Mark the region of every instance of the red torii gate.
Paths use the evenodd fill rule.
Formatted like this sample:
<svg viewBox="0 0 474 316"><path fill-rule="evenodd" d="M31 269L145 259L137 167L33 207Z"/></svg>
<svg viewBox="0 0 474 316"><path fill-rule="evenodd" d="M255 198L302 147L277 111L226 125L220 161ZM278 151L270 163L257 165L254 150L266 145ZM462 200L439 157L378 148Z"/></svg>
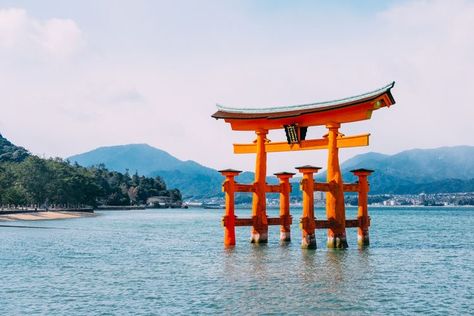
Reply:
<svg viewBox="0 0 474 316"><path fill-rule="evenodd" d="M235 131L255 131L257 139L251 144L234 144L234 154L256 153L255 180L253 184L238 184L234 179L241 171L229 169L219 171L226 177L223 187L226 199L226 210L223 218L224 234L224 245L229 246L235 245L235 226L251 226L251 243L266 243L268 239L268 225L281 225L280 240L290 241L290 226L292 222L289 207L289 194L291 190L289 180L295 173L284 172L275 174L280 180L280 185L267 185L266 180L266 160L268 152L275 152L328 149L327 174L327 183L318 183L314 181L314 176L321 168L308 165L295 168L303 175L301 183L303 194L303 214L299 224L302 230L302 248L316 248L315 228L328 228L327 246L331 248L347 248L345 227L358 227L358 243L363 246L369 244L368 228L370 224L367 206L368 184L367 177L374 171L365 169L357 169L352 171L360 180L355 184L344 184L339 164L338 148L365 146L369 144L369 134L350 136L346 136L338 132L341 124L370 119L373 111L383 107L388 107L396 103L390 91L394 87L393 83L371 92L339 100L302 105L275 108L243 109L225 107L218 105L218 111L211 116L217 119L224 119ZM253 192L252 218L236 218L234 210L234 192ZM354 220L346 220L345 215L344 192L358 192L359 200L358 218ZM326 191L326 210L327 220L315 220L313 191ZM266 193L280 193L280 218L268 218L266 214ZM320 139L306 140L306 133L309 126L325 125L329 132ZM285 129L287 142L271 142L266 136L270 129Z"/></svg>

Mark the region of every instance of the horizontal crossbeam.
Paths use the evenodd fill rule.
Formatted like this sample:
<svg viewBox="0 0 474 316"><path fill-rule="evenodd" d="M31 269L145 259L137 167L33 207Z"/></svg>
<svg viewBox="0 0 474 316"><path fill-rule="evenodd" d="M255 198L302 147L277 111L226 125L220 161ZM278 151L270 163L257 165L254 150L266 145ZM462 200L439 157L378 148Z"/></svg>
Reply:
<svg viewBox="0 0 474 316"><path fill-rule="evenodd" d="M313 150L319 150L328 148L328 138L321 138L323 139L303 140L297 144L289 144L286 142L269 142L265 144L265 148L266 152L286 152L290 151ZM337 147L340 148L357 147L368 146L369 142L369 138L370 134L364 134L362 135L348 136L344 136L337 139ZM234 154L248 154L257 152L257 148L256 144L252 143L253 144L234 144Z"/></svg>
<svg viewBox="0 0 474 316"><path fill-rule="evenodd" d="M256 189L254 184L242 184L236 183L235 186L235 192L255 192ZM266 185L265 188L265 192L270 193L277 193L281 192L281 186L278 184L274 185ZM224 192L226 191L226 188L223 188Z"/></svg>
<svg viewBox="0 0 474 316"><path fill-rule="evenodd" d="M315 228L320 229L324 229L335 228L339 224L332 220L315 220ZM361 218L357 219L346 219L345 224L346 228L354 228L361 227L365 218ZM253 218L235 218L235 226L238 227L249 226L253 226ZM274 225L282 225L282 218L278 217L273 218L267 218L267 222L269 226ZM290 218L288 223L283 223L290 226L292 222ZM370 227L370 216L367 220Z"/></svg>
<svg viewBox="0 0 474 316"><path fill-rule="evenodd" d="M241 226L253 226L253 219L251 218L236 218L235 221L235 225L236 227ZM268 225L281 225L281 223L282 219L279 217L275 218L267 218L267 221ZM290 224L291 226L291 220L290 218L289 223L284 223L286 224Z"/></svg>
<svg viewBox="0 0 474 316"><path fill-rule="evenodd" d="M255 190L254 185L252 184L236 184L235 187L235 192L254 192Z"/></svg>
<svg viewBox="0 0 474 316"><path fill-rule="evenodd" d="M255 186L252 184L241 184L235 183L235 192L255 192ZM331 190L329 183L319 182L314 182L314 191L328 192ZM359 192L359 183L344 183L343 186L343 192ZM265 192L270 193L277 193L281 192L281 186L277 184L278 185L265 185ZM224 186L223 190L225 193L226 189ZM291 186L290 189L291 191Z"/></svg>
<svg viewBox="0 0 474 316"><path fill-rule="evenodd" d="M349 184L343 184L343 191L346 192L359 192L359 184L357 183L351 183Z"/></svg>
<svg viewBox="0 0 474 316"><path fill-rule="evenodd" d="M281 189L280 185L266 185L266 192L271 193L278 193L282 190Z"/></svg>
<svg viewBox="0 0 474 316"><path fill-rule="evenodd" d="M325 229L334 228L338 226L338 223L335 222L330 220L315 220L315 224L316 224L315 228L318 229ZM351 220L346 220L345 223L345 227L348 228L356 228L361 226L359 220L357 219L353 219Z"/></svg>
<svg viewBox="0 0 474 316"><path fill-rule="evenodd" d="M329 184L327 183L315 182L314 185L314 191L316 191L329 192L330 190Z"/></svg>
<svg viewBox="0 0 474 316"><path fill-rule="evenodd" d="M314 182L314 191L328 192L331 191L331 188L329 183L321 182ZM359 190L359 184L357 183L347 183L343 184L343 191L346 192L358 192Z"/></svg>

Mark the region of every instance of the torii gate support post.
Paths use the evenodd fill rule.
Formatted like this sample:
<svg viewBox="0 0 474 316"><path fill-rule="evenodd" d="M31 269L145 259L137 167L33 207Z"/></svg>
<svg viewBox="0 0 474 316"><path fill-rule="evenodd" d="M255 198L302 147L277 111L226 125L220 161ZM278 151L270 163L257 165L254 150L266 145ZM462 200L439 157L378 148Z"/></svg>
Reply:
<svg viewBox="0 0 474 316"><path fill-rule="evenodd" d="M329 190L326 196L326 210L327 218L332 224L328 231L327 248L346 248L348 247L346 239L345 224L345 210L343 184L342 175L340 170L338 153L337 140L339 136L340 123L330 123L325 126L328 128L328 155L327 178L327 182L329 185Z"/></svg>
<svg viewBox="0 0 474 316"><path fill-rule="evenodd" d="M282 172L280 173L276 173L273 175L277 176L280 182L280 241L285 242L291 242L291 228L292 218L290 214L290 196L291 188L289 180L295 173Z"/></svg>
<svg viewBox="0 0 474 316"><path fill-rule="evenodd" d="M267 157L265 145L267 141L266 136L268 131L264 129L255 130L257 136L256 143L256 164L254 188L252 207L252 215L253 225L251 231L251 243L268 243L268 224L266 212L266 161Z"/></svg>
<svg viewBox="0 0 474 316"><path fill-rule="evenodd" d="M223 185L223 190L225 193L225 214L222 220L222 224L224 228L224 245L227 247L231 247L236 245L235 236L235 203L234 199L235 189L235 176L240 175L241 171L231 169L219 170L222 175L226 177L225 181Z"/></svg>
<svg viewBox="0 0 474 316"><path fill-rule="evenodd" d="M311 166L304 166L295 168L304 175L301 181L301 185L303 204L303 210L302 217L300 221L300 225L302 232L302 240L301 247L305 249L316 249L317 247L315 233L315 229L314 200L314 179L313 174L318 172L322 168Z"/></svg>
<svg viewBox="0 0 474 316"><path fill-rule="evenodd" d="M353 174L359 178L358 205L358 218L359 222L358 233L358 243L359 247L364 247L369 245L369 231L370 219L368 215L368 194L369 190L368 177L374 170L362 169L351 170Z"/></svg>

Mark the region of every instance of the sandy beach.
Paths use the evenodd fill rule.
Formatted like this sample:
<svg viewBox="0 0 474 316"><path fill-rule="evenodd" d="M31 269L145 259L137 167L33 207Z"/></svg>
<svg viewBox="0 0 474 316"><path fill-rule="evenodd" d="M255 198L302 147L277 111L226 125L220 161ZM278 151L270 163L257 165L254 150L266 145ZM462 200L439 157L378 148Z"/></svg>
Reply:
<svg viewBox="0 0 474 316"><path fill-rule="evenodd" d="M66 219L94 216L94 213L80 212L62 212L46 211L44 212L33 212L29 213L9 214L0 215L0 221L13 221L22 220L26 221L43 220Z"/></svg>

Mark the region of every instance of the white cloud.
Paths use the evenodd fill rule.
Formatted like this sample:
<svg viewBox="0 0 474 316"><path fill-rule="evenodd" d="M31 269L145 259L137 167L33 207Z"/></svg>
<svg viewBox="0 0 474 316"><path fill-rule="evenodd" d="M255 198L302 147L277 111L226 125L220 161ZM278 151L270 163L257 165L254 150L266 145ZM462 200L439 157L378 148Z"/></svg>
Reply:
<svg viewBox="0 0 474 316"><path fill-rule="evenodd" d="M72 55L80 50L84 44L84 41L82 37L82 33L74 21L62 19L53 19L45 21L39 31L40 37L39 44L49 53L55 56L63 57Z"/></svg>
<svg viewBox="0 0 474 316"><path fill-rule="evenodd" d="M52 58L57 58L62 59L67 58L77 53L84 47L85 43L82 32L74 21L67 19L61 19L55 18L44 20L40 20L30 17L24 9L11 8L13 9L0 9L0 49L4 54L17 55L29 57Z"/></svg>

